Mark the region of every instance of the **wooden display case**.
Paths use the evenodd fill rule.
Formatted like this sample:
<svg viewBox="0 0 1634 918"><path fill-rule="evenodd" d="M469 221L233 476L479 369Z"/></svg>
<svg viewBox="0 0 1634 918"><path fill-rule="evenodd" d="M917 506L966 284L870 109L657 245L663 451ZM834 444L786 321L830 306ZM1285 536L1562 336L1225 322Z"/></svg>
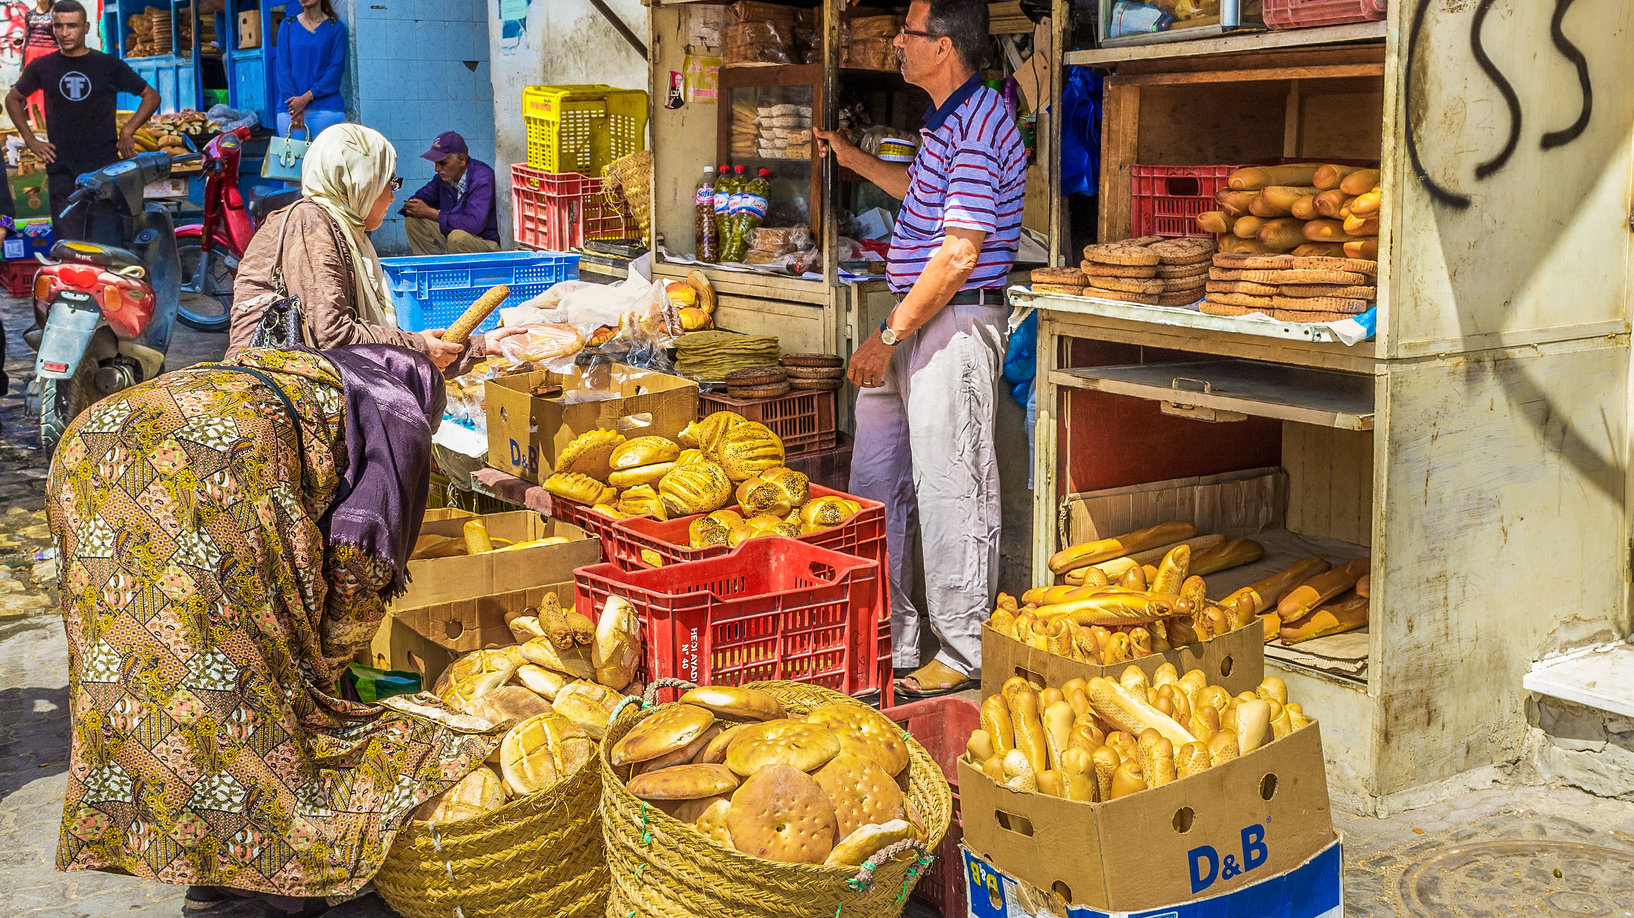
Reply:
<svg viewBox="0 0 1634 918"><path fill-rule="evenodd" d="M1392 5L1388 22L1066 54L1066 63L1107 67L1100 235L1109 241L1129 234L1129 167L1136 163L1236 163L1270 157L1381 158L1386 196L1380 246L1377 338L1348 348L1320 329L1071 298L1021 295L1040 310L1034 529L1034 579L1048 583L1047 557L1074 536L1064 502L1068 494L1256 468L1270 462L1289 476L1282 525L1257 536L1268 548L1259 570L1275 570L1314 550L1333 559L1372 554L1371 624L1349 670L1270 650L1267 666L1323 725L1331 788L1350 808L1390 809L1495 778L1523 753L1527 727L1522 679L1535 659L1569 648L1625 636L1629 630L1628 405L1631 148L1634 90L1616 71L1633 27L1628 17L1567 19L1567 29L1586 62L1583 77L1549 50L1550 11L1518 9L1504 30L1485 29L1485 51L1507 71L1516 110L1468 51L1472 11Z"/></svg>

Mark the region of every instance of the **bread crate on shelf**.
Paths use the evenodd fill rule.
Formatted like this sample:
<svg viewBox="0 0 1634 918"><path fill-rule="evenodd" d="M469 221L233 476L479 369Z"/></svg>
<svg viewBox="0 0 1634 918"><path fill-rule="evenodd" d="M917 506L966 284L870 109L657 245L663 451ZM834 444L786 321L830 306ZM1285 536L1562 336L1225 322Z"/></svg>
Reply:
<svg viewBox="0 0 1634 918"><path fill-rule="evenodd" d="M522 96L523 116L527 131L527 161L530 166L552 173L573 172L597 176L602 168L618 158L644 149L648 104L647 92L596 84L573 85L525 87Z"/></svg>
<svg viewBox="0 0 1634 918"><path fill-rule="evenodd" d="M700 560L730 554L735 550L723 544L696 548L690 546L689 527L701 514L666 520L644 517L616 521L609 534L603 535L604 555L612 562L631 570ZM800 535L797 540L885 564L885 529L883 504L813 485L810 489L810 499L832 496L853 500L862 505L862 510L842 524Z"/></svg>
<svg viewBox="0 0 1634 918"><path fill-rule="evenodd" d="M957 761L964 752L969 735L980 727L980 708L974 700L956 696L945 696L911 702L886 709L882 712L920 742L942 770L952 789L953 813L948 830L934 854L935 859L911 894L930 904L943 916L967 915L967 887L959 851L963 835L959 805Z"/></svg>
<svg viewBox="0 0 1634 918"><path fill-rule="evenodd" d="M513 234L517 244L535 249L563 251L581 247L586 241L628 239L639 235L638 226L622 196L605 191L603 180L577 173L552 173L524 164L514 164L512 168Z"/></svg>
<svg viewBox="0 0 1634 918"><path fill-rule="evenodd" d="M412 332L447 327L489 288L503 283L511 289L507 305L518 305L561 281L577 278L578 255L555 252L514 251L486 253L388 258L380 259L394 303L398 327ZM499 315L497 311L477 327L483 332L498 327Z"/></svg>
<svg viewBox="0 0 1634 918"><path fill-rule="evenodd" d="M577 526L601 540L602 561L615 563L614 546L619 534L614 528L621 521L593 510L590 506L579 504L553 496L549 516ZM630 522L654 521L652 517L629 517Z"/></svg>
<svg viewBox="0 0 1634 918"><path fill-rule="evenodd" d="M1134 165L1131 169L1132 193L1132 238L1150 235L1172 237L1208 235L1197 228L1195 218L1199 214L1216 208L1215 193L1226 188L1231 173L1239 166L1229 165L1169 166L1165 165Z"/></svg>
<svg viewBox="0 0 1634 918"><path fill-rule="evenodd" d="M793 390L783 395L764 399L737 399L718 394L699 392L699 419L719 411L733 411L750 421L762 423L779 436L783 443L786 457L832 449L837 445L838 435L836 423L836 393L831 390Z"/></svg>
<svg viewBox="0 0 1634 918"><path fill-rule="evenodd" d="M634 604L642 618L646 681L673 676L698 684L734 685L763 680L789 680L819 685L854 696L867 696L888 688L888 659L882 660L877 617L884 585L880 564L790 539L769 538L747 541L735 554L647 570L625 571L611 563L576 570L577 609L598 610L615 594Z"/></svg>

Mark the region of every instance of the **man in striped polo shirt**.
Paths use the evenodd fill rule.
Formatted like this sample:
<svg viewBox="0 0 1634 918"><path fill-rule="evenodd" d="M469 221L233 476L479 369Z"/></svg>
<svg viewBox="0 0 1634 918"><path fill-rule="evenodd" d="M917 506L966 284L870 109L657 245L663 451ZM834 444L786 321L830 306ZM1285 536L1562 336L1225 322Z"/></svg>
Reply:
<svg viewBox="0 0 1634 918"><path fill-rule="evenodd" d="M892 237L886 276L898 302L886 321L855 350L847 376L859 389L850 489L886 505L895 667L912 673L897 681L897 690L908 697L929 697L974 686L980 667L980 628L994 602L999 560L1000 494L994 439L995 391L1005 346L1004 286L1018 247L1026 166L1023 144L999 94L983 86L978 73L990 43L986 0L914 0L895 43L905 80L928 91L934 104L921 131L923 144L912 165L902 166L870 156L831 132L815 130L819 148L903 202ZM912 552L916 524L922 536L928 617L941 649L934 660L920 668L918 611L908 599L914 572Z"/></svg>

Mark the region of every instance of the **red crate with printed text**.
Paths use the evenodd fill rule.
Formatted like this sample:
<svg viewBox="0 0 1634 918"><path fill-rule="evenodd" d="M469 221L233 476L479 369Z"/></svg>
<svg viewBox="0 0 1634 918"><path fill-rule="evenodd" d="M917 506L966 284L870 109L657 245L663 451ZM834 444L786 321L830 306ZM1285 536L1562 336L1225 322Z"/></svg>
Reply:
<svg viewBox="0 0 1634 918"><path fill-rule="evenodd" d="M592 240L626 239L640 235L638 225L621 196L607 197L602 180L577 173L551 173L522 164L514 164L512 168L513 234L518 244L531 248L552 251L568 251Z"/></svg>

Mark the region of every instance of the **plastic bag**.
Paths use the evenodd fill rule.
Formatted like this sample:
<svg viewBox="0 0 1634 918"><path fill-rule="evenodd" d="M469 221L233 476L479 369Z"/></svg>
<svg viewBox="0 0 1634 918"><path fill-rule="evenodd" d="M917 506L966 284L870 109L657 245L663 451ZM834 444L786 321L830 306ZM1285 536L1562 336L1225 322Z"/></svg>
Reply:
<svg viewBox="0 0 1634 918"><path fill-rule="evenodd" d="M1102 98L1102 78L1087 67L1073 66L1068 68L1062 98L1063 124L1060 162L1063 194L1097 194L1100 166L1100 129Z"/></svg>
<svg viewBox="0 0 1634 918"><path fill-rule="evenodd" d="M230 131L239 127L253 127L260 122L255 111L247 110L235 110L224 104L218 104L213 106L205 113L208 118L219 123L221 132Z"/></svg>

